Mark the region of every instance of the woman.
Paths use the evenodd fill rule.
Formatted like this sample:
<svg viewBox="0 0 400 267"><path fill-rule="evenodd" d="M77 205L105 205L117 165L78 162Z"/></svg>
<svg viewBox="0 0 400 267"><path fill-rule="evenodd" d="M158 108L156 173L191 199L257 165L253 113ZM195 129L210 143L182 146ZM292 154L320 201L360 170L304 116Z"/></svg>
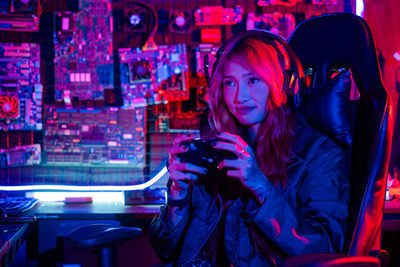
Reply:
<svg viewBox="0 0 400 267"><path fill-rule="evenodd" d="M181 266L266 266L272 266L289 256L309 253L328 252L339 253L343 246L346 228L349 189L343 151L339 146L316 130L306 125L299 111L295 125L288 99L293 82L292 72L294 55L280 38L270 33L250 30L228 40L223 46L212 75L209 89L211 134L207 132L207 137L217 136L218 140L213 142L213 148L233 152L238 159L226 159L218 164L218 171L208 170L192 164L179 162L179 154L189 150L184 141L191 139L190 135L177 137L170 152L169 167L170 176L169 191L169 201L152 227L153 236L152 243L156 251L163 261Z"/></svg>

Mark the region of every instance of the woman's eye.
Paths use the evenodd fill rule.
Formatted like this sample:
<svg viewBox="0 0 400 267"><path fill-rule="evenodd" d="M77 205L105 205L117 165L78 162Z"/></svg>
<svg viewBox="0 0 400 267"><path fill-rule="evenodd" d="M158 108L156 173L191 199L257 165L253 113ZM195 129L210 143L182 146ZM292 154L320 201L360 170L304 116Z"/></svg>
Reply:
<svg viewBox="0 0 400 267"><path fill-rule="evenodd" d="M257 84L260 80L259 78L250 78L249 80L249 84L253 85Z"/></svg>
<svg viewBox="0 0 400 267"><path fill-rule="evenodd" d="M225 81L224 84L225 87L233 87L235 85L233 81Z"/></svg>

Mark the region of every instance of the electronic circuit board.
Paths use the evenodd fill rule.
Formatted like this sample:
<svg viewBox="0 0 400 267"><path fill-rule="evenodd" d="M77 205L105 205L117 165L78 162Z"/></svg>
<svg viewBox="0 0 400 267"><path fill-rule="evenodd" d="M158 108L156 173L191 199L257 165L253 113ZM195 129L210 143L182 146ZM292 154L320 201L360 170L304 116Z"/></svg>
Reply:
<svg viewBox="0 0 400 267"><path fill-rule="evenodd" d="M286 39L288 39L290 35L296 26L295 16L293 14L289 13L284 14L279 12L270 13L266 13L256 16L254 13L250 12L247 17L246 24L246 30L258 29L270 31L274 33L278 34Z"/></svg>
<svg viewBox="0 0 400 267"><path fill-rule="evenodd" d="M236 24L242 20L243 14L243 8L239 5L237 5L233 8L225 8L221 6L206 6L198 8L194 12L195 21L195 25L199 26L220 25L232 25Z"/></svg>
<svg viewBox="0 0 400 267"><path fill-rule="evenodd" d="M41 164L41 148L40 144L32 144L34 145L19 146L14 148L8 149L0 149L0 167L3 168L10 167L14 167L28 165Z"/></svg>
<svg viewBox="0 0 400 267"><path fill-rule="evenodd" d="M40 45L33 43L0 43L0 130L40 130L43 128L42 119L42 93L43 89L40 80Z"/></svg>
<svg viewBox="0 0 400 267"><path fill-rule="evenodd" d="M5 31L16 31L33 32L39 30L39 21L38 8L39 0L16 0L10 1L6 0L2 0L0 3L0 30Z"/></svg>
<svg viewBox="0 0 400 267"><path fill-rule="evenodd" d="M55 14L56 28L54 42L55 64L55 100L69 104L75 99L80 100L104 100L104 90L109 89L113 89L114 81L114 73L112 39L113 25L111 0L80 0L79 5L80 11L75 13L67 12Z"/></svg>
<svg viewBox="0 0 400 267"><path fill-rule="evenodd" d="M115 107L93 108L59 108L51 106L45 106L45 119L44 144L48 165L102 166L107 167L122 166L143 168L145 165L145 134L146 130L145 126L146 110L144 107L136 108L125 108L123 109Z"/></svg>
<svg viewBox="0 0 400 267"><path fill-rule="evenodd" d="M189 95L188 92L188 67L186 49L186 44L180 44L168 46L158 46L158 50L146 50L126 48L119 49L119 53L121 77L121 88L124 107L134 106L144 102L148 99L154 101L148 104L156 103L160 101L175 101L187 99Z"/></svg>

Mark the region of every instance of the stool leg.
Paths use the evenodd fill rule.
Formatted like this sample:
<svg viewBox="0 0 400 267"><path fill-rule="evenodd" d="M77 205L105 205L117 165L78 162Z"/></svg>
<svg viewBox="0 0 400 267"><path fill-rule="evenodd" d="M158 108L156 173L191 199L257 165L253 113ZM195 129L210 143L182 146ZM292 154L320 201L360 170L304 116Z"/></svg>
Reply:
<svg viewBox="0 0 400 267"><path fill-rule="evenodd" d="M115 267L116 265L116 247L109 247L107 248L103 248L98 250L97 254L98 262L98 266L105 267Z"/></svg>

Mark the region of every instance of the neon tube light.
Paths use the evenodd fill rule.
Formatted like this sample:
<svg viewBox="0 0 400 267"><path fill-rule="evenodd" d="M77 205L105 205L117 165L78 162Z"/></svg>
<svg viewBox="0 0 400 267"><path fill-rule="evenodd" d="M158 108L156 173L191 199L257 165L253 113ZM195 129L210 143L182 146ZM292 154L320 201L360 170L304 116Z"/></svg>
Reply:
<svg viewBox="0 0 400 267"><path fill-rule="evenodd" d="M84 186L62 185L35 185L13 186L0 186L0 190L5 191L24 191L45 190L49 190L72 191L129 191L142 190L152 185L160 179L167 172L167 168L165 166L161 171L148 181L142 184L135 185L121 186Z"/></svg>
<svg viewBox="0 0 400 267"><path fill-rule="evenodd" d="M32 197L38 199L43 202L48 201L65 201L65 199L69 197L73 198L84 197L91 197L93 202L115 202L124 203L124 196L123 192L68 192L62 191L64 192L56 191L58 192L52 191L53 192L44 191L46 192L38 191L34 192L27 192L26 195L28 197Z"/></svg>
<svg viewBox="0 0 400 267"><path fill-rule="evenodd" d="M363 17L364 13L364 0L356 0L356 15Z"/></svg>

